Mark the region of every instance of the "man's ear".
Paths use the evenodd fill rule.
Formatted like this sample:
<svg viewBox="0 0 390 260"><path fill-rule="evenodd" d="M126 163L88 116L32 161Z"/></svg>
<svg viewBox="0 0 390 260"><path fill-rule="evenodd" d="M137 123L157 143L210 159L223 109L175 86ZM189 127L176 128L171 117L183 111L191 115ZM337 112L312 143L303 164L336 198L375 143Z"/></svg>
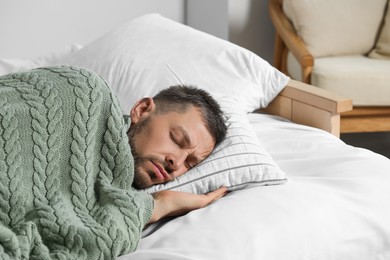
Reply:
<svg viewBox="0 0 390 260"><path fill-rule="evenodd" d="M153 98L149 97L145 97L138 101L136 103L133 107L130 112L131 123L136 124L140 119L148 117L152 111L153 112L155 110L155 106L156 106L154 101Z"/></svg>

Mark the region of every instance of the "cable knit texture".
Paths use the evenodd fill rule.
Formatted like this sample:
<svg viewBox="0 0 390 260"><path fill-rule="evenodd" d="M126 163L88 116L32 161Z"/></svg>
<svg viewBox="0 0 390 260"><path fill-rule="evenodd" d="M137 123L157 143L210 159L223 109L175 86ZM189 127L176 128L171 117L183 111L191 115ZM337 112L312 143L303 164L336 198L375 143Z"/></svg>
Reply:
<svg viewBox="0 0 390 260"><path fill-rule="evenodd" d="M91 71L73 67L62 66L36 69L28 72L16 73L0 77L0 259L113 259L122 254L136 250L143 227L150 219L153 208L153 200L150 195L133 189L131 185L133 181L133 161L125 130L125 125L119 103L104 80Z"/></svg>

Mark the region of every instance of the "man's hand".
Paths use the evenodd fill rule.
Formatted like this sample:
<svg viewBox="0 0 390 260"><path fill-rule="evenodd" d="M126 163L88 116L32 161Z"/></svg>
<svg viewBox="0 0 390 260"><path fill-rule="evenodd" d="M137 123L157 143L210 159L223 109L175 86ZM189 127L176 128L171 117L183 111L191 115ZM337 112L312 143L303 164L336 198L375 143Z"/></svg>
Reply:
<svg viewBox="0 0 390 260"><path fill-rule="evenodd" d="M227 187L222 187L214 191L203 195L182 192L172 191L160 191L153 194L154 200L154 208L152 216L149 223L152 223L157 221L164 217L182 215L187 213L193 210L201 208L206 206L217 200L222 197L227 193Z"/></svg>

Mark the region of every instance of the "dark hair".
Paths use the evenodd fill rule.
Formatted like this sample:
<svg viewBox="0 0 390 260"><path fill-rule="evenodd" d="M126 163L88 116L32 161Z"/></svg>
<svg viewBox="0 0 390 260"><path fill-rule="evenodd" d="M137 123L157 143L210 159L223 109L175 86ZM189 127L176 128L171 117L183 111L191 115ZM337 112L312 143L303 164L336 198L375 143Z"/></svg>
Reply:
<svg viewBox="0 0 390 260"><path fill-rule="evenodd" d="M200 110L206 127L214 138L217 146L226 137L227 127L225 123L225 118L219 105L213 97L205 91L194 86L182 85L175 85L177 86L172 86L161 91L156 95L153 98L156 104L156 113L164 113L172 111L180 112L184 112L192 105Z"/></svg>

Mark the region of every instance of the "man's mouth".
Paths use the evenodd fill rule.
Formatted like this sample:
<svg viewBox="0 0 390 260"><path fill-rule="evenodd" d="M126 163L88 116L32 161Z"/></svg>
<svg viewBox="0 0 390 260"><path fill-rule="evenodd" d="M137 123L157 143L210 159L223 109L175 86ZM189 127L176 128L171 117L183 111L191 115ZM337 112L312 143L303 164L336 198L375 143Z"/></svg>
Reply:
<svg viewBox="0 0 390 260"><path fill-rule="evenodd" d="M156 163L152 161L152 163L154 166L154 173L157 179L162 180L164 181L169 179L169 175L167 173L163 168L162 166L157 163Z"/></svg>

